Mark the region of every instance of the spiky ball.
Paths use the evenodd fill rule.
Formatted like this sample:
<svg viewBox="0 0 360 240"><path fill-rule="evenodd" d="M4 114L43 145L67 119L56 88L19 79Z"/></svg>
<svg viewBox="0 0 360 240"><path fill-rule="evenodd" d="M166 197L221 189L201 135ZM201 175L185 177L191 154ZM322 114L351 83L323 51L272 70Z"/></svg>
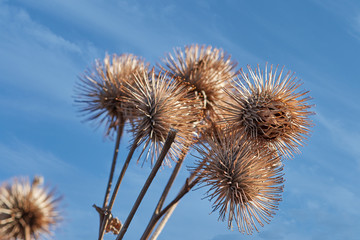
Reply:
<svg viewBox="0 0 360 240"><path fill-rule="evenodd" d="M235 134L226 133L219 130L206 137L206 142L202 143L203 146L196 148L202 157L198 164L200 168L198 174L201 178L200 182L204 186L208 186L207 196L213 204L213 211L219 211L219 219L223 221L227 220L229 228L232 228L234 221L240 232L249 234L258 229L257 225L263 226L265 221L267 224L276 212L283 190L283 170L281 162L275 154L267 148L251 145L244 139Z"/></svg>
<svg viewBox="0 0 360 240"><path fill-rule="evenodd" d="M192 142L195 133L194 124L200 118L198 112L193 112L191 106L195 104L197 100L187 97L191 88L187 85L174 81L165 73L155 74L154 69L148 74L146 73L135 75L135 84L126 88L128 106L133 109L134 119L133 125L131 130L134 134L134 141L138 146L142 145L142 149L139 160L142 154L146 152L145 159L150 159L152 163L159 155L171 127L178 131L177 135L165 160L165 163L170 164L169 158L175 161L180 155Z"/></svg>
<svg viewBox="0 0 360 240"><path fill-rule="evenodd" d="M277 76L277 67L274 72L272 64L269 71L265 67L265 72L261 72L259 67L254 71L248 66L250 76L241 69L241 74L243 82L240 81L236 82L231 90L225 90L231 99L231 101L225 102L223 107L225 119L230 126L229 131L245 135L250 142L260 143L278 151L282 155L289 157L299 152L298 147L301 146L309 134L309 129L312 125L309 115L314 114L309 110L311 106L307 103L310 99L307 95L307 91L300 92L296 90L302 85L300 84L290 71L283 77L283 68Z"/></svg>
<svg viewBox="0 0 360 240"><path fill-rule="evenodd" d="M219 102L219 100L223 100L226 96L224 93L223 88L228 86L229 80L236 76L234 69L236 67L236 63L231 60L230 56L224 53L223 50L203 45L201 46L197 45L185 46L185 50L177 49L175 50L174 57L169 53L163 61L164 66L159 67L169 70L171 76L180 81L184 81L189 84L194 88L193 93L202 100L202 107L206 110L216 110L216 106Z"/></svg>
<svg viewBox="0 0 360 240"><path fill-rule="evenodd" d="M22 178L15 178L12 183L4 183L0 188L0 239L25 239L26 234L29 239L38 239L42 236L51 234L51 230L58 224L61 219L58 210L59 198L54 196L54 191L49 191L41 186L41 182L39 178L35 178L32 184L29 183L28 179Z"/></svg>
<svg viewBox="0 0 360 240"><path fill-rule="evenodd" d="M146 71L147 67L143 60L138 57L131 54L123 54L119 56L114 54L111 60L109 55L106 56L103 62L97 60L93 68L88 70L80 77L80 81L76 87L76 102L79 106L80 110L85 115L89 115L86 120L99 120L99 123L105 122L106 128L106 135L108 135L120 125L124 123L127 119L131 118L131 114L125 111L125 108L123 100L124 96L124 92L122 89L125 84L132 84L134 81L134 74L138 72Z"/></svg>

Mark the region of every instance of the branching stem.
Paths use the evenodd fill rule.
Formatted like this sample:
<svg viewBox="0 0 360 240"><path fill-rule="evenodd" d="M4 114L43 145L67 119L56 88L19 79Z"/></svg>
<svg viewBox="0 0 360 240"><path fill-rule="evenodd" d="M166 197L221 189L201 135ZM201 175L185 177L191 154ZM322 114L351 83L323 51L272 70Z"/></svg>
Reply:
<svg viewBox="0 0 360 240"><path fill-rule="evenodd" d="M143 240L147 239L150 234L153 230L157 222L155 219L161 210L168 194L181 168L183 162L187 153L188 149L186 146L182 151L182 152L178 160L170 177L159 200L151 219L148 225L141 238L141 240Z"/></svg>
<svg viewBox="0 0 360 240"><path fill-rule="evenodd" d="M162 164L162 163L174 140L176 135L176 130L172 129L170 129L170 130L167 137L161 152L154 166L143 187L126 220L120 231L120 232L116 240L121 240L126 232L128 227L134 216L139 206L149 187L157 173Z"/></svg>
<svg viewBox="0 0 360 240"><path fill-rule="evenodd" d="M177 206L181 198L187 193L200 181L201 177L198 177L194 180L193 180L196 176L198 172L206 161L206 159L204 159L194 171L190 174L189 178L186 179L185 183L180 191L174 200L167 205L164 209L158 212L154 215L153 216L149 223L147 228L144 233L141 239L141 240L145 240L149 239L151 233L156 225L163 215L165 215L160 222L154 232L151 238L151 240L156 240L159 235L169 219L173 212Z"/></svg>
<svg viewBox="0 0 360 240"><path fill-rule="evenodd" d="M107 208L104 209L104 218L101 225L101 230L99 236L99 240L102 240L105 232L106 227L110 218L111 218L111 211L118 192L119 188L124 176L127 169L130 161L137 147L138 143L138 137L136 137L129 151L126 161L125 161L120 174L119 176L112 195L110 202Z"/></svg>

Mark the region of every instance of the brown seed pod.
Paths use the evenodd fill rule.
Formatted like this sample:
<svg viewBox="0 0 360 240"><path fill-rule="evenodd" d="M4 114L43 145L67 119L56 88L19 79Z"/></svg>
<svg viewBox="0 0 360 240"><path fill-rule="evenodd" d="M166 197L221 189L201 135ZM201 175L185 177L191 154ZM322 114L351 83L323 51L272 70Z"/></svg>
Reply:
<svg viewBox="0 0 360 240"><path fill-rule="evenodd" d="M25 239L26 234L33 239L38 239L42 236L50 235L53 227L58 224L61 219L58 209L58 206L60 198L54 196L54 191L49 191L41 186L41 180L36 177L31 185L27 179L21 178L15 178L12 184L8 183L4 183L0 188L0 239Z"/></svg>
<svg viewBox="0 0 360 240"><path fill-rule="evenodd" d="M109 224L107 224L105 231L106 233L111 232L115 235L119 234L122 227L122 225L121 221L117 218L111 218Z"/></svg>
<svg viewBox="0 0 360 240"><path fill-rule="evenodd" d="M193 87L192 93L201 100L201 108L206 111L206 115L210 114L212 119L216 113L216 108L220 100L224 100L227 96L222 89L228 87L230 80L237 75L234 70L237 64L231 60L229 56L220 49L215 48L203 45L201 46L197 45L186 46L183 51L179 48L175 50L174 57L169 53L163 61L164 66L159 66L162 68L168 70L170 75L177 80L186 82Z"/></svg>
<svg viewBox="0 0 360 240"><path fill-rule="evenodd" d="M146 152L145 160L150 159L152 164L154 160L156 160L162 148L170 129L173 128L178 131L176 138L167 156L164 160L166 164L170 164L169 159L176 161L180 155L181 151L188 147L193 141L195 131L194 126L194 122L198 121L200 115L196 112L193 112L191 106L196 104L196 100L187 97L191 88L187 85L168 79L167 73L163 73L155 74L153 69L149 74L144 72L140 74L135 75L135 82L132 86L128 86L125 92L127 96L126 100L130 108L133 109L134 118L132 128L135 138L134 137L135 144L143 146L139 159Z"/></svg>
<svg viewBox="0 0 360 240"><path fill-rule="evenodd" d="M248 66L250 77L241 68L240 73L244 82L237 81L232 89L224 89L231 99L231 101L225 102L222 108L225 121L231 126L228 130L233 132L237 132L246 136L250 142L254 142L266 145L271 148L276 150L282 155L289 157L293 156L293 153L299 153L298 147L303 145L304 142L309 134L309 127L313 126L309 117L314 113L308 110L312 106L307 103L310 98L306 96L309 91L299 92L295 91L302 85L298 82L294 82L297 78L290 74L290 70L282 79L283 67L277 76L277 67L274 72L272 64L269 73L266 65L265 73L260 71L259 67L254 71Z"/></svg>
<svg viewBox="0 0 360 240"><path fill-rule="evenodd" d="M219 220L225 221L227 217L228 227L232 228L234 221L240 232L249 234L258 229L257 225L264 226L264 222L269 223L274 214L277 209L283 190L283 170L281 162L277 156L267 148L260 146L250 145L245 138L239 138L239 135L219 130L210 135L208 135L205 142L197 149L201 156L201 160L196 164L200 169L197 174L201 177L200 183L205 187L209 187L207 194L207 198L213 202L213 211L219 211Z"/></svg>
<svg viewBox="0 0 360 240"><path fill-rule="evenodd" d="M126 108L123 101L124 95L123 87L128 84L132 84L135 81L133 75L138 72L147 71L147 66L143 60L131 54L123 54L119 56L114 54L111 60L109 55L106 56L103 62L97 60L93 68L86 71L80 78L80 82L76 86L76 101L84 115L90 115L86 120L94 120L99 119L99 123L105 122L106 128L106 135L108 135L120 125L118 124L123 124L127 119L131 118L131 114L125 111Z"/></svg>

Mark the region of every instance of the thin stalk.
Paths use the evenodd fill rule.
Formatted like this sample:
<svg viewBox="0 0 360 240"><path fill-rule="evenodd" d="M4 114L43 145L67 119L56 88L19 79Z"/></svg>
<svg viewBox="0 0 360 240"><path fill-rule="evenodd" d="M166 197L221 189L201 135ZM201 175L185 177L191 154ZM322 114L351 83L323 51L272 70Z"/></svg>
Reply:
<svg viewBox="0 0 360 240"><path fill-rule="evenodd" d="M148 225L148 228L151 228L151 231L143 234L143 238L140 240L147 240L149 237L154 228L160 219L164 214L166 214L162 219L155 230L153 236L152 234L151 240L156 240L159 235L163 229L173 212L177 206L179 201L191 188L197 184L200 179L200 177L199 177L193 181L197 173L202 167L206 160L203 160L196 169L196 170L191 173L189 177L190 178L187 178L185 183L178 195L168 206L151 219L151 220ZM189 189L186 191L187 187ZM190 184L188 183L191 182Z"/></svg>
<svg viewBox="0 0 360 240"><path fill-rule="evenodd" d="M186 147L182 150L181 154L180 158L179 158L166 186L160 198L157 206L155 210L156 213L159 213L164 204L166 198L175 180L175 179L179 172L183 163L188 150L188 148Z"/></svg>
<svg viewBox="0 0 360 240"><path fill-rule="evenodd" d="M190 183L189 182L189 178L186 179L186 182L181 190L175 198L162 210L155 216L154 220L154 224L156 224L163 215L169 212L171 212L167 215L165 221L164 218L155 231L155 238L151 236L151 239L156 239L157 237L161 232L171 215L171 214L175 209L178 203L184 195L188 193L199 181L201 177L198 177ZM145 240L149 238L149 236L145 236Z"/></svg>
<svg viewBox="0 0 360 240"><path fill-rule="evenodd" d="M107 206L110 194L113 178L114 173L116 165L116 162L119 150L120 142L123 132L124 126L124 122L122 117L120 120L121 123L118 126L118 128L115 146L112 163L109 175L108 183L107 186L103 203L103 207L102 207L101 211L97 211L99 212L100 219L99 230L99 235L100 235L102 224L102 223L104 219L104 215L103 211Z"/></svg>
<svg viewBox="0 0 360 240"><path fill-rule="evenodd" d="M182 151L182 152L170 177L167 183L155 209L151 219L148 225L141 238L141 240L143 240L147 239L150 234L153 230L156 224L155 218L161 210L165 201L166 198L181 168L183 162L187 153L188 149L186 146Z"/></svg>
<svg viewBox="0 0 360 240"><path fill-rule="evenodd" d="M105 232L106 227L110 218L112 208L114 204L119 188L124 176L127 169L130 161L137 147L138 142L138 138L137 136L131 147L128 153L128 155L125 161L120 174L119 176L112 195L110 202L107 208L104 209L104 218L101 225L101 230L99 236L99 240L102 240Z"/></svg>
<svg viewBox="0 0 360 240"><path fill-rule="evenodd" d="M143 187L126 220L120 231L119 235L117 236L116 240L121 240L126 232L139 206L149 187L157 173L162 164L162 163L174 140L176 135L176 130L172 129L170 129L170 130L167 137L161 152L154 166Z"/></svg>
<svg viewBox="0 0 360 240"><path fill-rule="evenodd" d="M200 178L201 177L198 177L190 183L189 182L189 178L186 179L186 181L181 190L175 198L163 209L158 213L154 215L149 224L150 226L149 228L153 229L161 217L165 214L170 211L172 213L183 196L187 193L199 182ZM162 229L166 223L169 218L171 214L166 216L167 217L166 221L162 220L162 227L159 225L155 232L159 232L156 234L159 235ZM144 233L141 239L141 240L150 238L149 237L151 232L149 230L146 234ZM158 228L160 227L161 229Z"/></svg>
<svg viewBox="0 0 360 240"><path fill-rule="evenodd" d="M25 240L31 240L30 227L26 224L24 228L24 234Z"/></svg>
<svg viewBox="0 0 360 240"><path fill-rule="evenodd" d="M154 232L150 239L151 240L156 240L162 231L172 214L173 212L176 208L179 203L180 202L177 202L167 211L165 215L161 220Z"/></svg>
<svg viewBox="0 0 360 240"><path fill-rule="evenodd" d="M174 199L174 200L169 203L162 211L161 210L159 214L160 218L162 216L172 207L187 193L199 182L200 178L201 177L198 177L190 183L189 184L189 179L187 179L185 184L182 189Z"/></svg>
<svg viewBox="0 0 360 240"><path fill-rule="evenodd" d="M121 120L121 122L118 127L117 137L115 147L112 163L110 171L109 178L106 191L105 194L105 196L103 204L103 208L107 207L108 202L110 194L112 183L114 173L116 165L116 162L119 150L120 142L123 132L124 126L124 122L122 118Z"/></svg>

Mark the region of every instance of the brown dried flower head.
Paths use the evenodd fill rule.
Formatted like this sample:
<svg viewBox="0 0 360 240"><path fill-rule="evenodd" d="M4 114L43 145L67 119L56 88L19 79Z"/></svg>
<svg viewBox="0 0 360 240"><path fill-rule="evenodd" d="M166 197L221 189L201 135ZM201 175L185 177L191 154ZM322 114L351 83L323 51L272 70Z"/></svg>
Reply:
<svg viewBox="0 0 360 240"><path fill-rule="evenodd" d="M146 152L145 160L150 159L152 164L154 160L156 160L162 148L171 127L178 131L175 141L165 159L165 164L170 164L169 158L176 161L179 156L181 151L188 147L192 142L194 135L194 122L198 121L199 117L197 112L194 113L190 107L195 104L196 100L188 97L190 87L186 85L168 78L167 73L162 73L156 74L153 69L149 74L145 72L135 75L135 84L126 88L127 100L129 107L134 109L134 117L132 131L135 137L134 140L137 146L144 145L139 158Z"/></svg>
<svg viewBox="0 0 360 240"><path fill-rule="evenodd" d="M229 56L223 52L223 50L203 45L201 46L197 45L185 46L184 52L179 48L175 50L174 57L169 53L163 61L165 67L159 66L168 70L169 70L171 76L181 81L184 81L189 84L194 88L193 93L202 100L202 108L208 110L214 110L219 101L227 97L222 88L227 88L229 80L233 78L237 74L233 71L236 66L236 63L232 62Z"/></svg>
<svg viewBox="0 0 360 240"><path fill-rule="evenodd" d="M25 239L25 235L29 239L38 239L42 236L51 235L51 230L61 219L59 215L58 208L59 198L54 197L54 191L49 191L41 186L41 178L35 177L35 178L31 185L28 180L29 179L15 178L12 184L8 183L4 183L0 188L0 239Z"/></svg>
<svg viewBox="0 0 360 240"><path fill-rule="evenodd" d="M306 96L309 91L298 92L297 90L301 85L290 71L283 77L283 67L277 76L277 66L274 72L272 64L269 72L265 66L265 73L260 71L259 65L255 72L248 66L250 76L241 69L240 72L244 83L238 81L232 90L225 90L230 97L232 101L225 103L224 114L226 122L231 126L229 130L245 134L249 141L267 145L269 147L276 150L282 155L289 157L293 156L293 153L299 153L298 147L303 145L304 142L309 134L309 129L312 125L309 116L314 113L308 110L312 106L307 103L310 98Z"/></svg>
<svg viewBox="0 0 360 240"><path fill-rule="evenodd" d="M115 130L119 125L124 123L127 119L131 118L131 114L125 112L125 108L123 100L124 96L124 92L122 89L125 84L132 84L134 81L134 74L142 71L146 71L147 67L143 60L131 54L123 54L119 56L114 54L111 60L109 55L106 56L103 62L97 60L93 68L88 70L80 78L80 83L76 86L77 94L76 102L80 104L80 111L89 116L86 120L91 120L100 119L99 123L105 122L107 130L106 135L110 134L112 130Z"/></svg>
<svg viewBox="0 0 360 240"><path fill-rule="evenodd" d="M258 231L258 225L264 226L264 222L269 223L274 214L277 209L283 190L283 168L281 162L277 156L267 148L259 147L254 148L254 145L249 145L247 141L243 138L239 138L239 135L219 131L206 137L207 141L197 148L203 159L197 163L202 169L197 173L201 178L200 183L204 186L210 186L206 196L213 202L213 212L219 210L219 220L223 221L227 218L229 228L232 228L234 221L240 232L250 234L254 231L254 229Z"/></svg>
<svg viewBox="0 0 360 240"><path fill-rule="evenodd" d="M119 234L122 227L122 223L121 222L118 218L113 218L113 216L110 220L110 221L106 226L105 232L107 232L105 233L112 232L114 235L118 235Z"/></svg>

